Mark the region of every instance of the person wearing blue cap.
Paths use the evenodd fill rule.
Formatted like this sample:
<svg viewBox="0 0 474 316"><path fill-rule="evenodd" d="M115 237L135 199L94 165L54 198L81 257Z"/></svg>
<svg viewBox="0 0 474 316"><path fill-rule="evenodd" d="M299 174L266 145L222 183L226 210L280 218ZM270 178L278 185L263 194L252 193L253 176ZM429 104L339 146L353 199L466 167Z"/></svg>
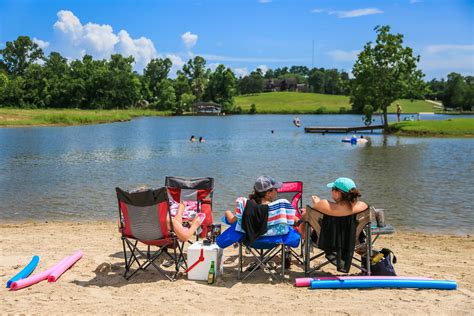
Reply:
<svg viewBox="0 0 474 316"><path fill-rule="evenodd" d="M314 195L312 197L312 207L322 213L328 215L339 217L351 215L364 211L369 207L365 202L357 200L361 197L361 194L357 188L355 183L351 178L341 177L332 182L327 184L327 188L331 188L332 198L333 201L326 200ZM304 221L312 214L303 214L303 222L300 226L300 232L305 233Z"/></svg>

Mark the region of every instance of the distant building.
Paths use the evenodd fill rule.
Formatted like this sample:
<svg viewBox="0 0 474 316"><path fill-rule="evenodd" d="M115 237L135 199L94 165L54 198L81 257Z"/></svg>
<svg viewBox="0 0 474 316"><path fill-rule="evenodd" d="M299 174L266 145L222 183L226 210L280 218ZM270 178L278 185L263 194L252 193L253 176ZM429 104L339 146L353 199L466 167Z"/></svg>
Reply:
<svg viewBox="0 0 474 316"><path fill-rule="evenodd" d="M263 84L263 91L268 92L289 91L299 91L303 92L298 87L297 81L296 78L286 78L284 79L264 79Z"/></svg>
<svg viewBox="0 0 474 316"><path fill-rule="evenodd" d="M211 102L196 102L198 103L194 103L191 107L192 109L192 113L196 115L220 115L221 113L222 106L219 104Z"/></svg>

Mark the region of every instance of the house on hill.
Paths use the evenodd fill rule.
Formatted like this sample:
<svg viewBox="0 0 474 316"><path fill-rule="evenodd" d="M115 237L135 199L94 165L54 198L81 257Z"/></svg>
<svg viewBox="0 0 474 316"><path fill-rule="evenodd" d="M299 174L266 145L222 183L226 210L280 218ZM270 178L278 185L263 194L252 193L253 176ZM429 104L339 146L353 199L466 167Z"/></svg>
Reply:
<svg viewBox="0 0 474 316"><path fill-rule="evenodd" d="M221 111L222 107L221 105L213 102L196 102L191 106L192 110L192 113L196 115L221 115Z"/></svg>
<svg viewBox="0 0 474 316"><path fill-rule="evenodd" d="M264 79L263 84L263 91L267 92L290 91L306 92L306 85L304 84L298 84L296 78L286 78L284 79Z"/></svg>

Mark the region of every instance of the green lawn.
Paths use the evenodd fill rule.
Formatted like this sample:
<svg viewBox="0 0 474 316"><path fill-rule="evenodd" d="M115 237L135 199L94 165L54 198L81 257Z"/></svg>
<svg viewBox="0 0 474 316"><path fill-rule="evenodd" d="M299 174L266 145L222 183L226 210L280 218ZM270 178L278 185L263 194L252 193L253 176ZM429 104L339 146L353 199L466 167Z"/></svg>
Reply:
<svg viewBox="0 0 474 316"><path fill-rule="evenodd" d="M157 111L132 109L126 110L88 110L66 109L12 109L0 108L0 126L31 126L54 125L78 125L89 124L106 123L129 120L134 117L147 116L170 115L170 113Z"/></svg>
<svg viewBox="0 0 474 316"><path fill-rule="evenodd" d="M236 106L240 106L244 111L250 110L251 104L255 104L258 113L304 114L321 113L341 113L341 107L343 112L352 110L349 101L349 97L332 95L309 93L287 92L270 92L251 95L237 96L235 99ZM398 100L389 107L389 112L395 113L396 103L400 103L404 113L435 112L433 105L422 100L416 100L412 102L409 100Z"/></svg>
<svg viewBox="0 0 474 316"><path fill-rule="evenodd" d="M408 135L442 136L474 136L474 118L458 118L456 119L451 119L440 121L410 121L390 124L390 131L397 133L395 134Z"/></svg>

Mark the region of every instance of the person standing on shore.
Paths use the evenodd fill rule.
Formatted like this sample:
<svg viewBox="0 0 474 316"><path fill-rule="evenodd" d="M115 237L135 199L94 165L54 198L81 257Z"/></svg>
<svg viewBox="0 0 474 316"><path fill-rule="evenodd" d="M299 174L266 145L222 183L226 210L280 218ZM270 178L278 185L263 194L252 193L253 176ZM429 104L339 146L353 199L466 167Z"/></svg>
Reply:
<svg viewBox="0 0 474 316"><path fill-rule="evenodd" d="M397 107L396 111L397 115L397 121L400 122L400 118L402 111L402 109L399 103L397 103Z"/></svg>

